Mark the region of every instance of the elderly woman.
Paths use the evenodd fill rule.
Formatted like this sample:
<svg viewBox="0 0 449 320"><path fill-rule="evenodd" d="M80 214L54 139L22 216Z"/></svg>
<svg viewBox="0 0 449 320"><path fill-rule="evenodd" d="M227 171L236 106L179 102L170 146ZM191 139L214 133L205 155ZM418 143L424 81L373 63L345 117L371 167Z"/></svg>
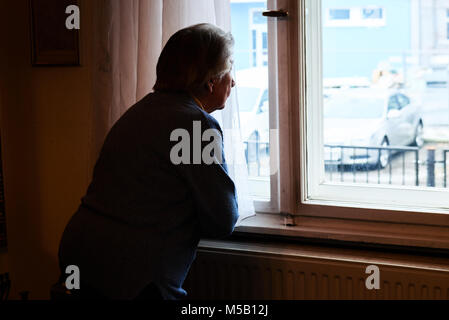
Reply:
<svg viewBox="0 0 449 320"><path fill-rule="evenodd" d="M59 250L61 282L65 282L69 275L65 273L68 265L78 266L80 273L80 290L72 290L72 294L79 297L123 299L148 298L178 299L184 297L187 293L181 288L195 255L200 237L223 237L232 233L238 217L235 187L228 174L223 154L214 154L215 159L224 159L209 164L190 161L174 164L171 158L171 151L179 141L172 141L172 133L179 128L190 134L190 138L187 142L191 152L187 156L191 159L201 157L202 150L195 150L195 142L204 147L206 142L194 140L200 138L193 128L201 126L201 133L211 129L221 133L220 125L209 113L223 108L234 84L231 74L233 36L210 24L199 24L179 31L170 38L160 56L157 67L157 80L153 92L134 105L117 121L108 134L95 167L92 181L78 209L64 231Z"/></svg>

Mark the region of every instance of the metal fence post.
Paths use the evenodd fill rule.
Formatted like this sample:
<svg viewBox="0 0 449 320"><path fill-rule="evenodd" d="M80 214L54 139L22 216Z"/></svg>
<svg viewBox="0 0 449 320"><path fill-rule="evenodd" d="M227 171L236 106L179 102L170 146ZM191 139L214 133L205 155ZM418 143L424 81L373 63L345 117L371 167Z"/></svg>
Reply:
<svg viewBox="0 0 449 320"><path fill-rule="evenodd" d="M447 163L446 165L447 159L447 151L449 150L443 150L443 160L444 176L444 181L443 183L445 189L447 186Z"/></svg>
<svg viewBox="0 0 449 320"><path fill-rule="evenodd" d="M419 150L416 150L415 153L415 182L416 186L419 186Z"/></svg>
<svg viewBox="0 0 449 320"><path fill-rule="evenodd" d="M260 175L260 165L261 167L259 153L260 149L259 140L258 138L256 141L256 155L257 169L257 173L259 177Z"/></svg>
<svg viewBox="0 0 449 320"><path fill-rule="evenodd" d="M427 150L427 186L430 187L435 187L435 150L434 148L430 148L428 149Z"/></svg>

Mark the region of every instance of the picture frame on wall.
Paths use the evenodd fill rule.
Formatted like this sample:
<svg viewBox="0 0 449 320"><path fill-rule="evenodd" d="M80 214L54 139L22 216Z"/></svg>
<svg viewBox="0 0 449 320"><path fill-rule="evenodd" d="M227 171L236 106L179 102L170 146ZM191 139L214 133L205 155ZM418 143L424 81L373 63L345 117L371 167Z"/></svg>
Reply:
<svg viewBox="0 0 449 320"><path fill-rule="evenodd" d="M80 60L79 35L79 30L75 29L67 29L66 25L66 21L69 16L66 12L66 8L71 5L78 5L79 0L30 0L30 6L31 46L32 66L80 66Z"/></svg>

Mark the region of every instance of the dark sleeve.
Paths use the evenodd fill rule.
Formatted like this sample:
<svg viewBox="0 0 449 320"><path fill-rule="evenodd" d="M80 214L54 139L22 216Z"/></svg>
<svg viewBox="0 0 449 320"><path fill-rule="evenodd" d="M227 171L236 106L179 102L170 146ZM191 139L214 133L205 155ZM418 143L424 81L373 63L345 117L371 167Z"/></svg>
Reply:
<svg viewBox="0 0 449 320"><path fill-rule="evenodd" d="M221 163L206 164L202 162L201 164L180 164L178 168L189 184L196 207L199 222L201 237L207 237L218 238L230 235L233 231L239 215L236 195L236 191L234 183L227 173L227 167L223 151L221 154ZM221 129L215 119L210 119L210 117L201 119L202 132L208 129L216 129L222 137ZM202 142L202 151L207 143L209 142ZM221 148L223 150L223 142L220 138Z"/></svg>

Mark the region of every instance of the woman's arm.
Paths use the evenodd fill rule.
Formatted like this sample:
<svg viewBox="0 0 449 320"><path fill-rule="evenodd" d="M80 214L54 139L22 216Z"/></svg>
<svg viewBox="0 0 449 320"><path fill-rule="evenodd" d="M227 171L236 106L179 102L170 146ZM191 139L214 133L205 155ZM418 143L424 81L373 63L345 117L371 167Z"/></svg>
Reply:
<svg viewBox="0 0 449 320"><path fill-rule="evenodd" d="M208 116L201 120L202 133L211 129L216 131L216 139L213 140L217 147L215 151L219 150L220 155L214 163L208 164L202 153L201 158L201 164L183 164L179 165L179 169L189 183L197 210L201 236L210 237L223 237L232 233L235 225L239 216L236 195L236 191L234 183L227 173L227 168L223 151L222 131L217 122L212 117ZM201 152L207 148L207 145L211 146L212 139L207 141L201 141ZM194 155L191 154L191 160Z"/></svg>

